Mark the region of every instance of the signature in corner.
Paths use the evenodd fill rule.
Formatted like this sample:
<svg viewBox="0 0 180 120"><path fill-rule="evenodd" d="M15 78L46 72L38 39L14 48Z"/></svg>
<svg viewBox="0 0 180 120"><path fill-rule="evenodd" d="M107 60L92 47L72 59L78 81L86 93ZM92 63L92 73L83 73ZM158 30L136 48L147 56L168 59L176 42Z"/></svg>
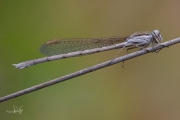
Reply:
<svg viewBox="0 0 180 120"><path fill-rule="evenodd" d="M13 111L7 110L6 111L6 112L11 113L17 113L21 114L23 111L22 107L24 106L20 106L19 109L17 106L13 105L14 110Z"/></svg>

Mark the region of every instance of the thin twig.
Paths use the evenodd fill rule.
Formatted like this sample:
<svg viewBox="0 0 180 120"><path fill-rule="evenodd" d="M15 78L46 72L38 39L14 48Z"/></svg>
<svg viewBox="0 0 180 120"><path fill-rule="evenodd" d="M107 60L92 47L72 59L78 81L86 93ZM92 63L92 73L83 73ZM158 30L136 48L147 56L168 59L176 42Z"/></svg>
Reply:
<svg viewBox="0 0 180 120"><path fill-rule="evenodd" d="M94 53L101 52L114 49L122 48L125 44L124 43L121 43L113 45L109 46L106 46L101 48L89 49L91 50L78 51L65 54L55 55L47 57L36 59L23 62L17 64L13 64L13 66L14 66L18 69L23 69L33 65L39 64L44 62L48 62L50 61L62 59L72 57L84 55L90 54Z"/></svg>
<svg viewBox="0 0 180 120"><path fill-rule="evenodd" d="M119 63L120 62L125 61L132 58L142 55L147 53L156 51L161 49L165 47L168 47L172 45L176 44L180 42L180 38L176 38L176 39L171 40L163 43L156 46L150 47L146 49L142 50L126 55L122 56L123 57L116 58L112 60L107 61L103 63L90 67L76 72L63 76L59 78L57 78L41 84L28 88L14 93L0 98L0 102L3 102L13 98L18 97L22 95L24 95L31 92L44 88L54 84L59 83L64 81L81 75L86 74L90 72L92 72L94 71L108 66Z"/></svg>

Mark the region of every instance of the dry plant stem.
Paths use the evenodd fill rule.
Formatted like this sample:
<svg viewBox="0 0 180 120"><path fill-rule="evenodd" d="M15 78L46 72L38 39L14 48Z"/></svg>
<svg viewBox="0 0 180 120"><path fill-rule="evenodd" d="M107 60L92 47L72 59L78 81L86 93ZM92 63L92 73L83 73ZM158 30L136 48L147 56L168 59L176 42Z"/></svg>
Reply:
<svg viewBox="0 0 180 120"><path fill-rule="evenodd" d="M163 43L156 46L141 50L124 56L117 58L116 57L113 61L111 60L105 62L88 68L72 73L59 78L54 79L44 83L31 87L17 92L0 98L0 102L3 102L13 98L18 97L22 95L24 95L31 92L44 88L57 83L64 82L62 81L68 80L75 77L92 72L94 71L108 66L119 63L120 62L125 61L132 58L145 54L151 52L161 49L165 47L166 47L176 44L180 42L180 38L176 38L176 39L171 40Z"/></svg>

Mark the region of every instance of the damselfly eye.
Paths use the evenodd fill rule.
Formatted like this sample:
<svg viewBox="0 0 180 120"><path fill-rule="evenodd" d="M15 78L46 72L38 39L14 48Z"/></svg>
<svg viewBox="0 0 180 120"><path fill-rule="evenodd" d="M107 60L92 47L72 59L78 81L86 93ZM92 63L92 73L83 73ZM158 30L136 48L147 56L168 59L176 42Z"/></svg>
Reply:
<svg viewBox="0 0 180 120"><path fill-rule="evenodd" d="M153 38L155 41L155 43L160 43L162 40L161 34L160 34L159 30L153 30L152 34Z"/></svg>

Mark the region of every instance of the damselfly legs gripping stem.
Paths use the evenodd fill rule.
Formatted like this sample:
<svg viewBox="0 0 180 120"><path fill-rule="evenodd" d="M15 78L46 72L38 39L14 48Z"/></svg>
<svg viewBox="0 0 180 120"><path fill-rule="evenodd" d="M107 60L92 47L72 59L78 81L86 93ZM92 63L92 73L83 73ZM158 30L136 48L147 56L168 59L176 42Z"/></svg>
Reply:
<svg viewBox="0 0 180 120"><path fill-rule="evenodd" d="M161 40L162 42L162 37L159 31L157 30L153 30L152 33L148 32L139 32L135 33L128 37L126 39L124 47L116 54L115 59L119 53L120 53L123 48L128 47L126 51L126 55L127 53L127 51L131 49L138 48L140 48L140 50L145 48L150 44L152 43L152 47L153 46L157 44L160 44ZM122 68L124 64L124 60L123 63ZM157 50L156 52L158 52Z"/></svg>

